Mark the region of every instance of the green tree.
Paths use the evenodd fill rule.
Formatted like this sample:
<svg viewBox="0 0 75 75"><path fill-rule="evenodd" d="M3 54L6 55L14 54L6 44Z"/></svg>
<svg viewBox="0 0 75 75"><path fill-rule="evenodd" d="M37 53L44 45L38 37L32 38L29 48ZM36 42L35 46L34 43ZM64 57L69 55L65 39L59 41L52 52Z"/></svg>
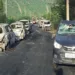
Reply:
<svg viewBox="0 0 75 75"><path fill-rule="evenodd" d="M3 0L0 0L0 23L3 22L5 22L5 18L6 18L4 13L4 9Z"/></svg>
<svg viewBox="0 0 75 75"><path fill-rule="evenodd" d="M51 12L49 12L49 13L44 15L43 17L47 19L51 19L50 20L52 24L52 28L55 29L57 28L60 21L64 19L65 19L66 15L65 17L66 10L65 12L65 1L63 0L55 0L57 1L53 4L52 4L50 8L51 8Z"/></svg>

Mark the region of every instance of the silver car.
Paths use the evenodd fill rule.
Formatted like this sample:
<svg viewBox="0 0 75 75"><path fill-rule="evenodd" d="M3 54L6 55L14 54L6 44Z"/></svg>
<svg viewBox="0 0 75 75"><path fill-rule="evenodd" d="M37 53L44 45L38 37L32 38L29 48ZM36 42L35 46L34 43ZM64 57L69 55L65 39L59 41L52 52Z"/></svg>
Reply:
<svg viewBox="0 0 75 75"><path fill-rule="evenodd" d="M0 23L0 51L5 51L7 46L9 45L13 45L14 44L16 39L15 36L15 35L12 31L8 24L2 23Z"/></svg>

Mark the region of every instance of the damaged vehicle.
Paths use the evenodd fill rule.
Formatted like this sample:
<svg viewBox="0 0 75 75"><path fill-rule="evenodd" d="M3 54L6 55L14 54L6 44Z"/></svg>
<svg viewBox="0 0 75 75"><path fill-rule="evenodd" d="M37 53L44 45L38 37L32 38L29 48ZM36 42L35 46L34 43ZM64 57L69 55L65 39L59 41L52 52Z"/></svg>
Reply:
<svg viewBox="0 0 75 75"><path fill-rule="evenodd" d="M2 23L0 23L0 51L5 51L8 45L9 46L10 46L14 44L16 40L15 34L14 34L8 24Z"/></svg>
<svg viewBox="0 0 75 75"><path fill-rule="evenodd" d="M59 64L66 64L71 65L75 65L75 21L62 21L62 23L61 21L57 31L54 41L53 50L53 64L55 67Z"/></svg>
<svg viewBox="0 0 75 75"><path fill-rule="evenodd" d="M10 26L12 30L16 36L16 40L18 41L24 39L25 37L25 31L23 23L19 21L12 23Z"/></svg>
<svg viewBox="0 0 75 75"><path fill-rule="evenodd" d="M29 31L30 25L29 20L27 20L23 19L25 20L20 20L20 23L21 21L24 25L26 35L30 34L29 33Z"/></svg>

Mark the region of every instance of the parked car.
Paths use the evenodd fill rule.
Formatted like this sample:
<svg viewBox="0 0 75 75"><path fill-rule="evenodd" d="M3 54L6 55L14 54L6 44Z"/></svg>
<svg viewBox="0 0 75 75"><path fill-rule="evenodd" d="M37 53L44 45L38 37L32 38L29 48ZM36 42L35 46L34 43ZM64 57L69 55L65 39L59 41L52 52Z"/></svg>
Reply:
<svg viewBox="0 0 75 75"><path fill-rule="evenodd" d="M39 23L39 27L44 29L45 31L49 31L51 26L51 22L48 20L40 20Z"/></svg>
<svg viewBox="0 0 75 75"><path fill-rule="evenodd" d="M49 20L44 20L44 22L43 26L45 30L46 31L50 31L51 23Z"/></svg>
<svg viewBox="0 0 75 75"><path fill-rule="evenodd" d="M70 64L71 66L71 64L75 65L75 21L64 21L60 22L56 35L55 40L54 38L53 52L53 65L55 65L55 69L56 68L58 64Z"/></svg>
<svg viewBox="0 0 75 75"><path fill-rule="evenodd" d="M20 22L22 22L24 24L25 28L26 34L29 34L29 30L30 24L29 20L20 20Z"/></svg>
<svg viewBox="0 0 75 75"><path fill-rule="evenodd" d="M22 22L21 22L18 21L13 23L9 26L11 27L13 31L16 36L16 40L19 40L24 39L25 35L25 31L24 26Z"/></svg>
<svg viewBox="0 0 75 75"><path fill-rule="evenodd" d="M39 20L39 28L42 28L43 26L44 20Z"/></svg>
<svg viewBox="0 0 75 75"><path fill-rule="evenodd" d="M4 23L0 23L0 51L5 51L7 46L9 45L13 45L15 43L16 39L15 35L12 31L8 24Z"/></svg>

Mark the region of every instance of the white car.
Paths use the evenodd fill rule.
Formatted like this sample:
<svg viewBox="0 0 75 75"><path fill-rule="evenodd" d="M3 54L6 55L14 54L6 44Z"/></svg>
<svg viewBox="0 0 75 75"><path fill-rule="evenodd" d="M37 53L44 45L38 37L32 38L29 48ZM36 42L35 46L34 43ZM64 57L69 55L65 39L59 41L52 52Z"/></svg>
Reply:
<svg viewBox="0 0 75 75"><path fill-rule="evenodd" d="M47 27L45 26L50 27L51 25L51 24L49 20L44 20L44 27Z"/></svg>
<svg viewBox="0 0 75 75"><path fill-rule="evenodd" d="M7 46L9 45L13 45L14 44L16 39L15 35L12 31L8 24L2 23L0 23L0 51L5 51Z"/></svg>
<svg viewBox="0 0 75 75"><path fill-rule="evenodd" d="M41 27L45 29L46 30L50 30L50 28L51 24L49 20L41 20L39 24L40 26Z"/></svg>
<svg viewBox="0 0 75 75"><path fill-rule="evenodd" d="M20 20L21 23L22 21L24 25L29 23L29 20L23 19L24 20Z"/></svg>
<svg viewBox="0 0 75 75"><path fill-rule="evenodd" d="M18 41L22 39L24 39L25 35L25 31L23 23L19 21L12 23L10 26L16 36L16 40Z"/></svg>
<svg viewBox="0 0 75 75"><path fill-rule="evenodd" d="M23 23L25 27L26 33L27 35L29 33L29 29L30 25L29 20L21 20L19 21Z"/></svg>

